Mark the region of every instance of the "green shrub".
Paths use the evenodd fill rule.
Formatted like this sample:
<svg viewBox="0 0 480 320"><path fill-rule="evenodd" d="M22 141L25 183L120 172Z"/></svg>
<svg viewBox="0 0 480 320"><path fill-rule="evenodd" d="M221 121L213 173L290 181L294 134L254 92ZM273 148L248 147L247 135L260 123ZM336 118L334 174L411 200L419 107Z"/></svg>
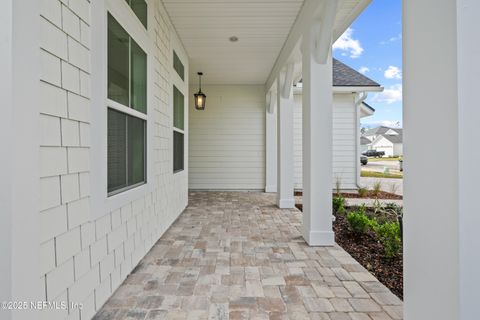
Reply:
<svg viewBox="0 0 480 320"><path fill-rule="evenodd" d="M338 197L333 197L332 200L333 212L336 214L345 214L346 210L345 209L345 198L344 198L340 196L336 196Z"/></svg>
<svg viewBox="0 0 480 320"><path fill-rule="evenodd" d="M371 227L374 223L374 220L371 220L365 213L365 209L366 208L362 207L357 210L349 213L347 216L347 220L352 230L356 233L363 234L367 232Z"/></svg>
<svg viewBox="0 0 480 320"><path fill-rule="evenodd" d="M368 192L368 189L363 187L362 187L358 189L358 193L361 198L362 196L362 198L367 196Z"/></svg>
<svg viewBox="0 0 480 320"><path fill-rule="evenodd" d="M374 231L376 232L379 242L383 245L385 253L385 258L390 259L398 255L402 247L400 236L400 226L398 222L393 222L391 223L386 223L374 226Z"/></svg>

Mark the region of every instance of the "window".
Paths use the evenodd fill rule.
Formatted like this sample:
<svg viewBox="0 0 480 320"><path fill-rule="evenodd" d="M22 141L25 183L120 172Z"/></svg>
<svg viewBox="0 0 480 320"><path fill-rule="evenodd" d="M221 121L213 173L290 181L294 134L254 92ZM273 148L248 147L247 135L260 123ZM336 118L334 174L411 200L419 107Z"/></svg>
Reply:
<svg viewBox="0 0 480 320"><path fill-rule="evenodd" d="M145 142L146 130L145 121L110 108L108 110L108 150L107 154L108 158L108 193L111 194L135 186L145 183Z"/></svg>
<svg viewBox="0 0 480 320"><path fill-rule="evenodd" d="M176 88L178 87L173 86L173 108L174 106L173 115L174 120L173 145L173 155L174 153L173 168L174 172L178 172L184 170L184 95Z"/></svg>
<svg viewBox="0 0 480 320"><path fill-rule="evenodd" d="M173 51L173 65L174 69L183 81L184 79L184 66L175 51Z"/></svg>
<svg viewBox="0 0 480 320"><path fill-rule="evenodd" d="M146 179L146 135L147 91L147 55L118 22L109 13L108 18L108 119L107 123L108 129L107 146L108 194L112 195L145 183Z"/></svg>
<svg viewBox="0 0 480 320"><path fill-rule="evenodd" d="M126 0L126 1L129 5L133 11L145 28L147 28L148 17L146 16L148 15L147 4L145 0Z"/></svg>
<svg viewBox="0 0 480 320"><path fill-rule="evenodd" d="M117 21L109 14L108 21L108 98L118 103L146 114L147 80L146 76L147 72L146 54Z"/></svg>

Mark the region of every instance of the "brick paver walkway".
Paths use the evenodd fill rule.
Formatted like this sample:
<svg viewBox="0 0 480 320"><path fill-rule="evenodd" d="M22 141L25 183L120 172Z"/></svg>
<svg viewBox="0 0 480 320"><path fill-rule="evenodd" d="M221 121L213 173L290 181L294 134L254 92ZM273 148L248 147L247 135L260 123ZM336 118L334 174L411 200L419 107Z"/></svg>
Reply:
<svg viewBox="0 0 480 320"><path fill-rule="evenodd" d="M286 319L365 320L402 319L402 302L338 246L327 248L307 246L300 234L302 217L298 210L279 210L274 205L275 195L259 193L233 192L191 192L190 205L174 224L156 244L94 318L98 320L152 319Z"/></svg>

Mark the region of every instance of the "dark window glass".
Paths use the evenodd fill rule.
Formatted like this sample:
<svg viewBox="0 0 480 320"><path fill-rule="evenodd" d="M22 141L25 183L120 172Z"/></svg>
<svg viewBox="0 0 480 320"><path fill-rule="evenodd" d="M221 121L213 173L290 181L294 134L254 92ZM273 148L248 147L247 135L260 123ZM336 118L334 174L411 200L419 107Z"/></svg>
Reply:
<svg viewBox="0 0 480 320"><path fill-rule="evenodd" d="M108 193L127 187L126 167L127 163L127 128L126 115L122 113L109 109L108 112L108 139L107 143L108 155Z"/></svg>
<svg viewBox="0 0 480 320"><path fill-rule="evenodd" d="M148 15L148 11L147 4L145 0L126 0L129 5L137 17L143 25L146 29L147 27Z"/></svg>
<svg viewBox="0 0 480 320"><path fill-rule="evenodd" d="M107 143L108 155L108 193L110 193L146 182L146 167L145 163L146 155L146 143L145 139L146 123L144 120L122 113L112 109L108 109L108 139Z"/></svg>
<svg viewBox="0 0 480 320"><path fill-rule="evenodd" d="M128 119L128 181L130 185L134 185L145 181L145 122L141 119L129 116Z"/></svg>
<svg viewBox="0 0 480 320"><path fill-rule="evenodd" d="M114 18L109 14L108 23L108 98L128 107L129 105L129 48L130 38L128 34Z"/></svg>
<svg viewBox="0 0 480 320"><path fill-rule="evenodd" d="M178 74L183 81L184 79L184 66L180 59L174 50L173 55L174 55L173 60L173 65L174 69Z"/></svg>
<svg viewBox="0 0 480 320"><path fill-rule="evenodd" d="M131 105L132 108L146 114L147 98L147 57L145 52L138 46L136 42L132 40L131 43L131 89L132 93L131 100L132 98Z"/></svg>
<svg viewBox="0 0 480 320"><path fill-rule="evenodd" d="M173 147L174 151L174 164L173 168L174 172L176 172L184 170L184 134L180 133L181 132L174 131L174 135L173 139L174 145Z"/></svg>
<svg viewBox="0 0 480 320"><path fill-rule="evenodd" d="M147 113L147 55L141 48L128 34L118 22L109 13L108 22L108 98L125 106L130 107L143 113Z"/></svg>
<svg viewBox="0 0 480 320"><path fill-rule="evenodd" d="M174 127L181 130L184 130L184 96L174 85L173 90L173 94L174 102L173 100L174 110Z"/></svg>

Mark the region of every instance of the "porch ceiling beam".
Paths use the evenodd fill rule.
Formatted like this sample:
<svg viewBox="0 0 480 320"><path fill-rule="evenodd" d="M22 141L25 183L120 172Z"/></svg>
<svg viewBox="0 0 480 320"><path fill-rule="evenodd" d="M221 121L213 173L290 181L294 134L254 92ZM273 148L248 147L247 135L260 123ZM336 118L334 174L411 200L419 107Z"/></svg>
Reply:
<svg viewBox="0 0 480 320"><path fill-rule="evenodd" d="M306 0L300 12L274 65L266 82L266 91L270 91L275 86L277 77L284 66L290 62L300 62L301 60L300 46L302 37L304 33L312 24L316 20L318 21L326 1L314 0ZM360 0L355 8L354 8L346 19L333 27L333 36L332 41L335 41L348 27L363 10L370 4L371 0ZM337 9L341 8L342 0L338 0Z"/></svg>
<svg viewBox="0 0 480 320"><path fill-rule="evenodd" d="M338 5L339 0L326 0L324 7L321 13L320 22L315 25L319 28L316 30L314 50L314 57L317 63L325 64L332 44L332 35L337 11Z"/></svg>
<svg viewBox="0 0 480 320"><path fill-rule="evenodd" d="M286 68L286 71L284 79L283 77L282 89L281 93L283 98L285 99L289 98L292 89L294 77L295 64L293 63L289 63Z"/></svg>

